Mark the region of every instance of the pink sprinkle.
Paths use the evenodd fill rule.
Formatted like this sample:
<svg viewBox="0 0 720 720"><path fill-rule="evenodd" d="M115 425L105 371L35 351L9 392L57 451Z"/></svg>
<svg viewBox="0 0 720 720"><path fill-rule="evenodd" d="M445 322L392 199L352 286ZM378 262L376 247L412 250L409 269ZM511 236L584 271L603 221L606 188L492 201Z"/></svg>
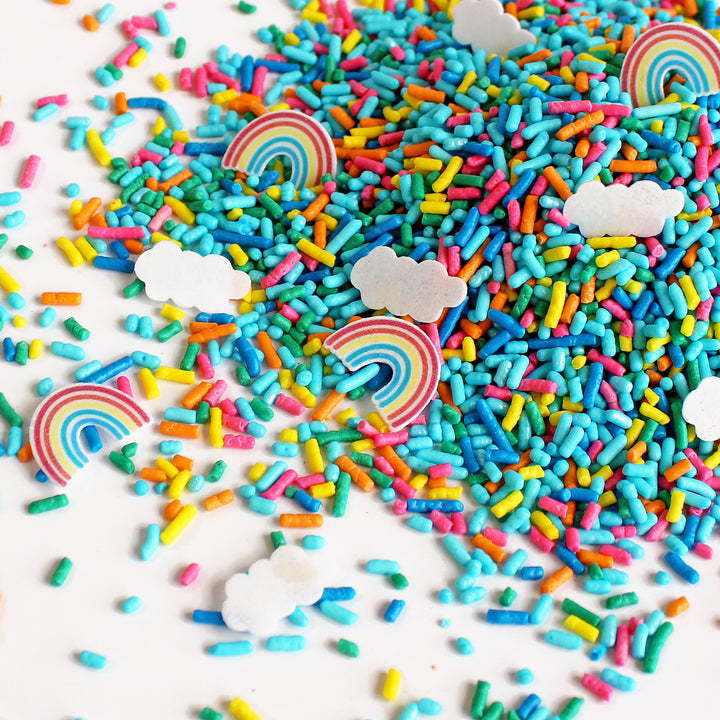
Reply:
<svg viewBox="0 0 720 720"><path fill-rule="evenodd" d="M566 517L568 510L567 504L561 502L553 499L548 496L543 496L538 503L538 507L551 513L562 519Z"/></svg>
<svg viewBox="0 0 720 720"><path fill-rule="evenodd" d="M491 191L494 189L506 179L506 175L502 170L498 169L493 174L485 184L485 190Z"/></svg>
<svg viewBox="0 0 720 720"><path fill-rule="evenodd" d="M375 427L365 420L361 420L357 427L357 430L366 436L373 437L381 433Z"/></svg>
<svg viewBox="0 0 720 720"><path fill-rule="evenodd" d="M133 160L138 159L138 165L147 160L155 164L158 164L162 161L163 157L158 154L144 148L139 150Z"/></svg>
<svg viewBox="0 0 720 720"><path fill-rule="evenodd" d="M428 467L428 474L431 479L436 479L442 477L446 477L453 473L453 466L449 463L445 463L443 464L436 465Z"/></svg>
<svg viewBox="0 0 720 720"><path fill-rule="evenodd" d="M188 67L186 67L181 69L179 76L179 88L184 91L188 91L192 89L192 70Z"/></svg>
<svg viewBox="0 0 720 720"><path fill-rule="evenodd" d="M368 170L377 174L382 175L386 173L387 169L384 163L361 156L357 156L354 160L355 165L362 170Z"/></svg>
<svg viewBox="0 0 720 720"><path fill-rule="evenodd" d="M234 404L230 398L226 398L216 405L222 410L224 414L231 416L238 416L238 411Z"/></svg>
<svg viewBox="0 0 720 720"><path fill-rule="evenodd" d="M133 394L129 378L121 375L117 379L117 386L120 391L124 393L130 397L133 397Z"/></svg>
<svg viewBox="0 0 720 720"><path fill-rule="evenodd" d="M160 230L165 222L172 214L172 208L168 205L162 205L157 211L148 224L148 229L152 232L156 232Z"/></svg>
<svg viewBox="0 0 720 720"><path fill-rule="evenodd" d="M429 517L435 527L442 533L449 533L452 527L452 521L437 510L430 511Z"/></svg>
<svg viewBox="0 0 720 720"><path fill-rule="evenodd" d="M478 209L482 215L489 214L491 211L502 199L509 191L511 186L508 182L503 181L489 193L483 201L478 205Z"/></svg>
<svg viewBox="0 0 720 720"><path fill-rule="evenodd" d="M556 208L553 208L549 211L548 216L549 220L562 227L565 228L569 227L571 223L567 220L563 214Z"/></svg>
<svg viewBox="0 0 720 720"><path fill-rule="evenodd" d="M442 348L439 337L439 331L437 325L434 323L430 323L428 324L420 325L420 327L428 336L431 341L438 352L438 354L442 359ZM444 363L444 360L441 361Z"/></svg>
<svg viewBox="0 0 720 720"><path fill-rule="evenodd" d="M566 534L565 538L568 549L572 552L576 552L580 550L579 529L572 527L568 527L566 530Z"/></svg>
<svg viewBox="0 0 720 720"><path fill-rule="evenodd" d="M40 108L50 103L54 103L60 106L67 104L68 98L66 94L51 96L47 96L37 99L36 104L37 108Z"/></svg>
<svg viewBox="0 0 720 720"><path fill-rule="evenodd" d="M513 199L508 204L507 208L509 225L511 230L515 231L519 231L521 220L521 209L519 201ZM552 212L557 210L554 208ZM550 219L552 219L549 214Z"/></svg>
<svg viewBox="0 0 720 720"><path fill-rule="evenodd" d="M323 484L326 480L325 476L319 473L297 478L295 483L299 488L304 489L321 484Z"/></svg>
<svg viewBox="0 0 720 720"><path fill-rule="evenodd" d="M121 28L125 35L131 40L138 36L139 34L138 30L129 19L121 23Z"/></svg>
<svg viewBox="0 0 720 720"><path fill-rule="evenodd" d="M597 441L593 441L587 451L587 453L592 463L596 460L597 456L603 448L604 444L599 440L595 440Z"/></svg>
<svg viewBox="0 0 720 720"><path fill-rule="evenodd" d="M601 507L598 503L592 502L588 504L580 522L580 527L586 530L591 530L601 511Z"/></svg>
<svg viewBox="0 0 720 720"><path fill-rule="evenodd" d="M607 117L613 116L622 117L629 117L632 111L631 108L620 104L593 104L590 112L601 111Z"/></svg>
<svg viewBox="0 0 720 720"><path fill-rule="evenodd" d="M614 536L618 539L635 537L637 533L637 528L634 526L614 526L610 529Z"/></svg>
<svg viewBox="0 0 720 720"><path fill-rule="evenodd" d="M468 531L466 522L464 516L461 512L456 512L451 514L452 528L452 532L455 534L465 535Z"/></svg>
<svg viewBox="0 0 720 720"><path fill-rule="evenodd" d="M139 45L133 42L131 42L118 54L112 62L112 64L121 69L123 67L127 64L131 56L139 49ZM134 37L138 34L136 33L133 37Z"/></svg>
<svg viewBox="0 0 720 720"><path fill-rule="evenodd" d="M620 363L600 353L593 348L588 353L588 359L592 362L599 362L610 373L617 376L622 376L625 374L626 370Z"/></svg>
<svg viewBox="0 0 720 720"><path fill-rule="evenodd" d="M16 124L12 121L5 121L2 126L2 128L0 131L0 147L8 145L10 143L13 133Z"/></svg>
<svg viewBox="0 0 720 720"><path fill-rule="evenodd" d="M595 676L585 673L582 678L582 685L594 694L599 698L605 701L609 701L613 695L613 688L609 685Z"/></svg>
<svg viewBox="0 0 720 720"><path fill-rule="evenodd" d="M467 335L461 330L450 336L446 342L446 348L451 349L456 349L460 348L464 339Z"/></svg>
<svg viewBox="0 0 720 720"><path fill-rule="evenodd" d="M37 173L41 158L36 155L30 155L26 163L22 173L19 185L22 189L27 189L31 187Z"/></svg>
<svg viewBox="0 0 720 720"><path fill-rule="evenodd" d="M392 433L379 433L373 437L373 441L376 447L389 446L393 446L402 443L407 442L409 435L407 431L399 431Z"/></svg>
<svg viewBox="0 0 720 720"><path fill-rule="evenodd" d="M254 72L253 81L251 89L251 94L261 97L264 95L264 86L269 71L266 67L262 66L256 68Z"/></svg>
<svg viewBox="0 0 720 720"><path fill-rule="evenodd" d="M197 98L203 98L207 96L207 70L203 67L199 67L195 73L195 93Z"/></svg>
<svg viewBox="0 0 720 720"><path fill-rule="evenodd" d="M712 559L713 555L713 549L708 545L704 543L696 543L693 550L698 556L704 559Z"/></svg>
<svg viewBox="0 0 720 720"><path fill-rule="evenodd" d="M292 470L287 470L265 491L261 495L264 499L277 500L285 491L289 487L297 480L297 473Z"/></svg>
<svg viewBox="0 0 720 720"><path fill-rule="evenodd" d="M708 120L707 114L704 113L700 115L698 123L698 129L703 146L708 146L708 147L714 143L713 137L713 133Z"/></svg>
<svg viewBox="0 0 720 720"><path fill-rule="evenodd" d="M373 463L376 469L386 475L391 476L395 474L394 468L390 464L383 456L378 456L373 459Z"/></svg>
<svg viewBox="0 0 720 720"><path fill-rule="evenodd" d="M276 406L285 411L297 416L302 415L305 410L305 406L297 399L281 393L279 393L274 402Z"/></svg>
<svg viewBox="0 0 720 720"><path fill-rule="evenodd" d="M539 379L533 379L525 378L519 383L518 390L522 392L530 392L549 393L553 394L557 392L558 386L557 382Z"/></svg>
<svg viewBox="0 0 720 720"><path fill-rule="evenodd" d="M271 272L262 279L260 284L263 289L276 285L283 276L287 273L300 261L301 257L300 253L296 251L291 251Z"/></svg>
<svg viewBox="0 0 720 720"><path fill-rule="evenodd" d="M548 103L548 112L554 114L568 113L572 114L583 113L588 113L592 111L592 103L589 101L552 101ZM561 64L565 58L565 54L562 55Z"/></svg>
<svg viewBox="0 0 720 720"><path fill-rule="evenodd" d="M239 432L245 432L249 423L249 421L236 415L224 414L222 416L222 423L225 428Z"/></svg>
<svg viewBox="0 0 720 720"><path fill-rule="evenodd" d="M400 478L395 477L392 483L392 488L400 495L406 499L411 499L415 497L416 491L414 487Z"/></svg>
<svg viewBox="0 0 720 720"><path fill-rule="evenodd" d="M392 509L393 513L399 516L401 516L407 513L407 502L403 500L396 499L393 504Z"/></svg>
<svg viewBox="0 0 720 720"><path fill-rule="evenodd" d="M94 238L109 239L113 240L118 239L140 239L145 237L145 229L140 226L125 227L121 226L117 227L93 226L89 226L87 229L88 236Z"/></svg>
<svg viewBox="0 0 720 720"><path fill-rule="evenodd" d="M300 319L300 314L291 307L286 304L281 307L279 313L294 323Z"/></svg>
<svg viewBox="0 0 720 720"><path fill-rule="evenodd" d="M530 531L530 539L532 543L542 551L546 553L551 553L554 549L555 543L544 535L537 527L533 525Z"/></svg>
<svg viewBox="0 0 720 720"><path fill-rule="evenodd" d="M228 387L227 382L221 379L218 379L213 386L204 397L204 401L208 403L212 406L216 406L226 392Z"/></svg>
<svg viewBox="0 0 720 720"><path fill-rule="evenodd" d="M241 435L223 435L223 446L236 449L253 449L255 445L255 438Z"/></svg>
<svg viewBox="0 0 720 720"><path fill-rule="evenodd" d="M133 16L131 19L132 24L137 28L154 30L158 29L156 20L152 17L147 17Z"/></svg>
<svg viewBox="0 0 720 720"><path fill-rule="evenodd" d="M214 378L215 372L214 367L211 362L209 356L205 353L199 353L196 359L197 364L201 372L201 374L204 380L208 380Z"/></svg>
<svg viewBox="0 0 720 720"><path fill-rule="evenodd" d="M509 278L516 273L516 264L512 254L514 248L513 244L508 242L502 245L502 253L505 272L505 276Z"/></svg>
<svg viewBox="0 0 720 720"><path fill-rule="evenodd" d="M629 648L630 630L629 625L621 624L617 630L615 648L615 661L618 666L624 666L627 662L629 654Z"/></svg>
<svg viewBox="0 0 720 720"><path fill-rule="evenodd" d="M708 166L709 154L709 146L703 145L697 149L695 160L695 174L698 181L705 181L709 176Z"/></svg>
<svg viewBox="0 0 720 720"><path fill-rule="evenodd" d="M200 566L196 563L192 563L188 565L181 575L179 579L180 584L184 586L188 586L194 582L197 578L199 574L200 570Z"/></svg>
<svg viewBox="0 0 720 720"><path fill-rule="evenodd" d="M599 551L602 554L612 558L616 562L628 566L632 563L632 554L613 545L609 545L605 544L600 546Z"/></svg>
<svg viewBox="0 0 720 720"><path fill-rule="evenodd" d="M484 391L484 396L487 398L491 398L498 399L504 402L511 402L513 392L509 388L490 385L486 385Z"/></svg>
<svg viewBox="0 0 720 720"><path fill-rule="evenodd" d="M506 547L509 541L509 535L502 531L492 527L485 527L482 533L484 537L485 537L495 544L501 547Z"/></svg>

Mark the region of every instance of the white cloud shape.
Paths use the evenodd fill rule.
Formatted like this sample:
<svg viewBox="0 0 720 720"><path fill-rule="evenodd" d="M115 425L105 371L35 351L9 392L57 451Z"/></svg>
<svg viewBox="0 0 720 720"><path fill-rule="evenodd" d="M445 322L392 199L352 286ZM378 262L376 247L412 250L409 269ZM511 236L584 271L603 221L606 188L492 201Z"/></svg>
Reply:
<svg viewBox="0 0 720 720"><path fill-rule="evenodd" d="M682 416L685 421L694 426L698 438L703 441L714 441L720 439L720 378L712 376L703 379L695 390L691 391L684 399L682 409Z"/></svg>
<svg viewBox="0 0 720 720"><path fill-rule="evenodd" d="M628 186L619 183L607 186L599 181L592 181L582 184L577 191L566 200L563 211L564 216L572 223L578 226L584 237L615 236L628 236L649 237L661 233L666 220L679 214L684 206L684 197L681 191L673 189L663 189L655 182L643 180Z"/></svg>
<svg viewBox="0 0 720 720"><path fill-rule="evenodd" d="M194 307L200 310L215 310L225 308L228 301L244 297L251 288L250 277L244 272L234 269L229 261L225 257L213 254L204 256L190 250L182 250L176 243L169 241L160 241L139 256L135 264L135 272L138 278L145 283L145 292L152 300L163 301L172 300L175 304L185 307Z"/></svg>
<svg viewBox="0 0 720 720"><path fill-rule="evenodd" d="M277 548L268 559L262 559L254 563L247 572L234 575L225 583L226 598L221 609L223 619L227 626L236 631L249 631L258 635L272 634L281 619L288 616L299 606L311 605L321 598L324 589L320 562L316 559L317 553L312 554L297 546L284 545Z"/></svg>
<svg viewBox="0 0 720 720"><path fill-rule="evenodd" d="M454 9L452 33L455 40L463 44L471 45L474 51L484 50L489 54L498 54L506 57L512 49L525 44L538 42L536 36L528 30L521 28L519 21L511 15L504 12L504 8L500 0L462 0Z"/></svg>
<svg viewBox="0 0 720 720"><path fill-rule="evenodd" d="M446 268L439 261L427 260L418 263L410 257L398 257L392 249L383 246L376 248L355 263L350 276L351 283L360 291L362 301L368 308L375 309L385 308L396 316L410 315L419 322L428 323L438 319L444 308L458 306L467 295L467 285L462 279L448 275Z"/></svg>

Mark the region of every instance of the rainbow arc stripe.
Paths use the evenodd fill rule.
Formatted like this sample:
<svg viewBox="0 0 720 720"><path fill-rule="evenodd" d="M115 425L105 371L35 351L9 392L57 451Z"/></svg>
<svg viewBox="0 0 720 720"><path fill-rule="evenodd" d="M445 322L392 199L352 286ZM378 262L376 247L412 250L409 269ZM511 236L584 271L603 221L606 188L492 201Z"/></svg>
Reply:
<svg viewBox="0 0 720 720"><path fill-rule="evenodd" d="M698 95L705 95L720 91L720 45L717 40L702 28L690 24L673 22L661 24L645 32L633 43L625 57L621 72L622 90L630 94L634 108L657 104L665 98L663 86L667 74L677 72L685 78L690 88Z"/></svg>
<svg viewBox="0 0 720 720"><path fill-rule="evenodd" d="M270 161L281 156L289 157L292 168L291 179L296 188L311 187L321 183L321 178L327 174L335 174L337 166L336 151L331 137L319 121L300 112L281 110L263 115L250 122L233 140L223 156L222 167L260 176Z"/></svg>
<svg viewBox="0 0 720 720"><path fill-rule="evenodd" d="M82 428L92 425L105 430L116 438L121 439L148 422L149 418L145 411L127 395L116 389L90 384L77 384L59 390L47 396L34 412L30 428L30 440L33 456L46 474L61 485L65 485L74 473L87 463L88 459L80 443Z"/></svg>
<svg viewBox="0 0 720 720"><path fill-rule="evenodd" d="M438 351L428 336L418 327L404 320L392 317L371 317L355 321L335 332L325 342L325 346L343 362L349 370L355 371L371 363L386 364L391 370L391 376L388 382L371 397L380 414L392 430L399 430L418 417L435 395L440 377L441 358Z"/></svg>

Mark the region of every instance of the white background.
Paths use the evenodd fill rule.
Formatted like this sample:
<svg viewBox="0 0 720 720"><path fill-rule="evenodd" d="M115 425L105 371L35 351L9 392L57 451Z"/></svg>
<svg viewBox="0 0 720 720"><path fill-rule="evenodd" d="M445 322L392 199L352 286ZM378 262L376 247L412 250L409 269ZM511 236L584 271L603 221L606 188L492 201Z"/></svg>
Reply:
<svg viewBox="0 0 720 720"><path fill-rule="evenodd" d="M26 503L56 491L33 480L36 467L5 458L0 464L0 712L2 720L98 720L191 718L206 704L226 713L230 697L243 697L263 720L287 720L291 717L327 720L396 719L405 703L429 696L444 705L443 718L466 718L472 690L478 678L492 682L491 698L513 706L532 690L556 713L570 695L586 695L578 680L584 671L600 672L607 662L591 663L584 648L572 654L542 643L544 631L561 625L564 614L555 608L543 628L497 628L484 623L484 614L507 584L502 575L487 579L488 597L474 606L440 606L436 592L452 584L460 571L448 558L437 535L422 536L407 528L376 495L366 496L353 487L346 519L327 517L322 532L328 585L354 585L359 596L347 605L361 617L353 627L341 627L309 608L310 626L302 632L283 622L277 632L306 635L308 649L298 654L270 654L259 637L252 656L214 659L205 650L214 643L239 637L230 631L191 623L193 608L219 610L224 580L270 552L269 534L278 521L248 512L240 501L209 514L201 508L204 496L245 483L252 462L268 458L260 452L231 451L224 480L193 498L201 509L191 528L171 547L161 547L149 563L138 559L145 526L162 520L163 498L134 495L131 480L108 464L107 448L70 482L70 507L47 515L29 516ZM20 172L29 153L43 157L39 175L19 206L28 216L0 254L0 264L22 283L27 327L2 330L16 340L73 341L59 323L71 314L92 331L87 357L107 363L136 349L158 354L169 366L179 362L183 343L144 341L121 330L126 314L150 315L160 327L159 306L141 297L126 301L120 290L130 279L88 267L72 269L54 244L60 234L75 238L68 220L65 186L77 181L84 201L95 195L111 201L116 192L87 151L71 152L63 120L70 115L89 115L102 131L114 115L96 110L89 101L96 94L158 95L151 78L160 71L176 83L180 67L209 61L220 43L243 54L262 50L253 33L272 22L289 30L295 14L283 1L265 0L256 15L241 15L229 0L182 1L168 16L173 32L169 39L145 32L155 47L148 60L111 89L102 88L91 75L125 46L116 21L158 9L148 0L119 1L114 19L94 34L81 27L82 14L96 12L102 4L80 0L57 6L46 0L0 1L0 122L13 119L17 125L11 146L0 149L0 193L17 189ZM655 545L631 571L631 583L621 590L635 590L641 598L635 613L644 615L685 593L692 610L679 618L655 676L643 676L634 660L625 670L638 681L638 691L606 705L590 697L583 710L583 718L654 716L660 720L714 715L716 668L720 655L716 602L720 589L716 563L690 559L702 572L702 583L693 589L678 581L663 589L652 581L662 547ZM26 419L38 402L34 387L41 378L52 377L57 388L71 382L77 364L46 353L23 368L0 360L0 389ZM59 316L55 327L39 328L39 294L46 290L82 291L83 305ZM111 153L128 157L148 139L156 114L140 110L133 125L119 129ZM397 560L411 585L400 593L384 578L365 574L364 563L375 557ZM174 90L167 96L189 128L203 121L206 103ZM36 98L67 92L71 103L43 124L31 121ZM136 434L138 467L155 462L158 438L151 427ZM164 408L176 404L186 389L162 382L162 397L154 403L142 401L158 423ZM400 696L394 704L381 700L379 689L390 666L404 673ZM204 473L219 455L203 441L185 444L184 451ZM64 588L52 588L47 581L57 561L67 555L75 564ZM536 585L515 579L516 609L531 609L538 594ZM77 654L85 648L108 657L107 669L95 672L78 664ZM381 620L385 605L396 596L408 604L395 626ZM190 561L202 565L201 577L190 589L180 586L176 579ZM584 594L579 585L559 591L602 613L602 602ZM334 649L341 636L359 643L361 656L354 661ZM144 602L136 615L123 615L118 606L132 594ZM515 682L514 673L525 666L535 673L535 682L524 689ZM187 37L187 56L180 62L171 55L176 35ZM473 655L461 656L454 645L458 637L468 637L476 647ZM30 261L18 260L13 249L22 242L35 250ZM266 437L269 444L291 420L281 416ZM552 572L558 565L553 559L531 556ZM299 542L301 531L285 531L289 542ZM297 511L291 501L283 500L282 511ZM290 465L305 473L300 458Z"/></svg>

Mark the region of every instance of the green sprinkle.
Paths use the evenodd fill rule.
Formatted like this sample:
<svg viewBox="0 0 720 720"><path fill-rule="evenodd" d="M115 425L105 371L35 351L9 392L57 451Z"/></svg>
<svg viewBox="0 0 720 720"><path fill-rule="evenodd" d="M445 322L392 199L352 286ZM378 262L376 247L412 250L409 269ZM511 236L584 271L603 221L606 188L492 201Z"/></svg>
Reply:
<svg viewBox="0 0 720 720"><path fill-rule="evenodd" d="M178 37L175 44L174 51L174 56L179 59L183 57L186 49L186 39L183 37Z"/></svg>
<svg viewBox="0 0 720 720"><path fill-rule="evenodd" d="M16 351L15 362L20 365L24 366L27 362L29 354L29 344L25 341L20 341L16 344L15 351Z"/></svg>
<svg viewBox="0 0 720 720"><path fill-rule="evenodd" d="M122 455L127 458L133 458L137 452L138 446L138 442L134 442L124 445L121 449Z"/></svg>
<svg viewBox="0 0 720 720"><path fill-rule="evenodd" d="M490 684L485 681L478 681L471 703L470 713L470 717L476 719L483 718L487 701L489 696Z"/></svg>
<svg viewBox="0 0 720 720"><path fill-rule="evenodd" d="M338 642L338 649L340 653L347 655L356 659L359 655L359 648L357 644L351 641L344 639L340 639Z"/></svg>
<svg viewBox="0 0 720 720"><path fill-rule="evenodd" d="M343 517L346 511L350 488L351 483L351 479L349 474L342 472L339 477L336 483L336 489L334 497L332 513L334 517Z"/></svg>
<svg viewBox="0 0 720 720"><path fill-rule="evenodd" d="M33 254L33 250L28 247L24 245L18 245L15 249L16 255L22 259L29 259Z"/></svg>
<svg viewBox="0 0 720 720"><path fill-rule="evenodd" d="M408 587L409 583L406 577L401 573L395 573L390 576L390 580L394 587L401 590Z"/></svg>
<svg viewBox="0 0 720 720"><path fill-rule="evenodd" d="M31 502L28 506L28 512L31 514L37 514L52 511L67 506L69 503L67 496L63 494L58 495Z"/></svg>
<svg viewBox="0 0 720 720"><path fill-rule="evenodd" d="M157 332L157 339L161 342L166 342L183 330L182 325L177 319L161 329Z"/></svg>
<svg viewBox="0 0 720 720"><path fill-rule="evenodd" d="M251 408L262 421L267 422L271 421L274 416L274 412L267 403L257 396L250 403Z"/></svg>
<svg viewBox="0 0 720 720"><path fill-rule="evenodd" d="M629 592L608 597L605 604L607 609L616 609L637 604L639 602L637 594L634 592Z"/></svg>
<svg viewBox="0 0 720 720"><path fill-rule="evenodd" d="M23 424L23 420L17 413L7 400L2 392L0 392L0 413L10 426L16 426L21 427Z"/></svg>
<svg viewBox="0 0 720 720"><path fill-rule="evenodd" d="M558 715L559 720L571 720L576 717L584 703L584 698L572 697L566 704L562 711Z"/></svg>
<svg viewBox="0 0 720 720"><path fill-rule="evenodd" d="M660 627L653 635L648 643L642 668L644 673L655 673L661 652L666 642L674 630L672 623L668 622L664 622Z"/></svg>
<svg viewBox="0 0 720 720"><path fill-rule="evenodd" d="M563 602L561 607L563 611L571 615L574 615L596 628L600 625L602 618L594 613L575 602L569 599L565 599Z"/></svg>
<svg viewBox="0 0 720 720"><path fill-rule="evenodd" d="M208 422L209 418L209 413L210 405L205 401L201 401L198 405L196 409L196 418L198 423L201 424Z"/></svg>
<svg viewBox="0 0 720 720"><path fill-rule="evenodd" d="M507 587L502 593L498 599L498 603L503 607L510 607L517 597L517 592L513 589L511 587Z"/></svg>
<svg viewBox="0 0 720 720"><path fill-rule="evenodd" d="M200 711L199 716L200 720L221 720L224 716L220 713L206 706L204 709Z"/></svg>
<svg viewBox="0 0 720 720"><path fill-rule="evenodd" d="M112 450L109 455L110 461L119 469L128 474L133 474L135 471L135 464L121 453Z"/></svg>
<svg viewBox="0 0 720 720"><path fill-rule="evenodd" d="M8 240L8 235L5 233L0 233L0 249L2 249L7 242Z"/></svg>
<svg viewBox="0 0 720 720"><path fill-rule="evenodd" d="M192 370L201 348L200 344L194 342L189 344L183 357L179 364L179 369L187 371Z"/></svg>
<svg viewBox="0 0 720 720"><path fill-rule="evenodd" d="M143 281L137 278L130 284L123 289L123 293L126 298L130 298L135 296L144 290L145 285Z"/></svg>
<svg viewBox="0 0 720 720"><path fill-rule="evenodd" d="M285 537L282 531L274 531L270 533L271 541L274 549L287 544Z"/></svg>
<svg viewBox="0 0 720 720"><path fill-rule="evenodd" d="M219 481L222 477L228 465L223 461L219 460L214 463L212 467L208 473L206 478L208 482L214 483Z"/></svg>
<svg viewBox="0 0 720 720"><path fill-rule="evenodd" d="M85 328L76 320L72 316L64 321L65 328L76 338L81 341L87 340L90 336L90 331Z"/></svg>
<svg viewBox="0 0 720 720"><path fill-rule="evenodd" d="M482 716L482 720L500 720L504 712L504 707L502 703L498 701L491 704L485 711Z"/></svg>
<svg viewBox="0 0 720 720"><path fill-rule="evenodd" d="M50 579L50 584L55 587L61 587L65 581L72 567L72 562L67 557L63 557L58 563Z"/></svg>

